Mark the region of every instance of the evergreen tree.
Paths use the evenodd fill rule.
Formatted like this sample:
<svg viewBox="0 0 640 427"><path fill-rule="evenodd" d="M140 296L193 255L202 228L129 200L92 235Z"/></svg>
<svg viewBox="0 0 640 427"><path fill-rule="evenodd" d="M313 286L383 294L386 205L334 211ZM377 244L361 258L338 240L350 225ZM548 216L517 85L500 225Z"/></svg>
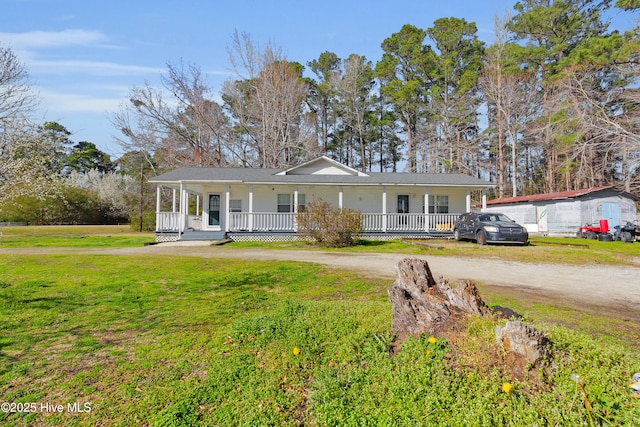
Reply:
<svg viewBox="0 0 640 427"><path fill-rule="evenodd" d="M435 60L435 55L432 49L424 44L426 32L412 25L407 24L402 27L400 31L385 39L382 44L383 54L382 58L376 65L375 72L381 84L381 93L388 98L401 120L407 143L407 160L409 172L417 172L417 150L416 133L419 121L425 112L426 100L430 82L429 75L434 66Z"/></svg>

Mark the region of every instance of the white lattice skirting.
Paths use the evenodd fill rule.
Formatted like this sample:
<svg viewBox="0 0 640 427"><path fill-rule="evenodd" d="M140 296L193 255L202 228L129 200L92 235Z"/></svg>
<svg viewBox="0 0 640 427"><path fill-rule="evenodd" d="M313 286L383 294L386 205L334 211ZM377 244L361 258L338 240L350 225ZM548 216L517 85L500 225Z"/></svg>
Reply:
<svg viewBox="0 0 640 427"><path fill-rule="evenodd" d="M258 234L242 233L240 234L228 233L227 238L234 241L241 242L255 241L270 242L301 241L309 241L311 239L295 234ZM403 239L443 238L445 236L431 236L423 234L364 234L359 236L359 239L373 241L387 241ZM156 243L173 242L180 241L180 234L176 233L158 233L156 236Z"/></svg>
<svg viewBox="0 0 640 427"><path fill-rule="evenodd" d="M180 235L177 233L174 233L170 234L156 234L156 243L175 242L179 240L180 240Z"/></svg>
<svg viewBox="0 0 640 427"><path fill-rule="evenodd" d="M307 241L311 239L295 234L284 234L280 235L274 234L270 235L248 234L237 234L229 233L228 238L234 241L240 242L253 241L275 242L288 241ZM425 236L425 234L417 234L413 235L409 234L403 235L396 235L390 234L382 235L365 235L359 235L359 239L374 241L387 241L403 239L414 239L437 238L442 236Z"/></svg>

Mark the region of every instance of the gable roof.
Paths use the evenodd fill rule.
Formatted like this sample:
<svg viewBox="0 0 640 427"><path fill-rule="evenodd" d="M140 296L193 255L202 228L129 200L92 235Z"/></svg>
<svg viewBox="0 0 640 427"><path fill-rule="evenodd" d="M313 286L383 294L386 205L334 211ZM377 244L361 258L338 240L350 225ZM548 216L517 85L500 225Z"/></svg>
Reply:
<svg viewBox="0 0 640 427"><path fill-rule="evenodd" d="M303 175L307 174L320 175L346 175L369 176L366 174L336 161L325 156L321 156L297 166L288 169L277 173L277 175Z"/></svg>
<svg viewBox="0 0 640 427"><path fill-rule="evenodd" d="M615 189L614 185L594 187L584 189L558 192L538 194L504 198L499 198L486 201L487 205L497 205L544 201L563 200L573 199L607 190L613 189L626 196L635 200L639 199L632 194L621 191Z"/></svg>
<svg viewBox="0 0 640 427"><path fill-rule="evenodd" d="M150 179L149 182L158 184L173 185L184 183L235 183L258 184L303 184L326 185L408 185L453 186L483 188L491 187L495 184L467 175L458 173L444 174L438 174L376 172L362 173L325 157L321 157L293 168L285 169L224 167L218 168L183 167Z"/></svg>

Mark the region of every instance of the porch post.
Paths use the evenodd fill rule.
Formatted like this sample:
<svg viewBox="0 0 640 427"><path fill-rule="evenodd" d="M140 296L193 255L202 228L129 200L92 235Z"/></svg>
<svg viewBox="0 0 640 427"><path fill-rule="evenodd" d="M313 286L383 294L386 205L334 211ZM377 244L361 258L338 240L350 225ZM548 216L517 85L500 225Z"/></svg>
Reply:
<svg viewBox="0 0 640 427"><path fill-rule="evenodd" d="M197 194L196 197L196 213L195 211L196 216L200 216L200 194Z"/></svg>
<svg viewBox="0 0 640 427"><path fill-rule="evenodd" d="M299 191L298 186L294 186L294 192L293 196L294 196L293 204L293 208L294 216L292 225L295 232L297 232L297 223L298 205L298 201Z"/></svg>
<svg viewBox="0 0 640 427"><path fill-rule="evenodd" d="M175 213L176 211L176 191L175 187L172 191L172 212ZM182 184L181 185L182 187Z"/></svg>
<svg viewBox="0 0 640 427"><path fill-rule="evenodd" d="M160 219L161 199L161 186L157 186L156 189L156 231L160 231Z"/></svg>
<svg viewBox="0 0 640 427"><path fill-rule="evenodd" d="M469 189L467 189L466 192L466 212L470 212L471 210L471 194Z"/></svg>
<svg viewBox="0 0 640 427"><path fill-rule="evenodd" d="M253 187L254 186L250 185L249 190L249 208L248 206L249 212L249 222L248 226L249 232L253 232Z"/></svg>
<svg viewBox="0 0 640 427"><path fill-rule="evenodd" d="M486 211L487 205L487 198L486 191L484 188L482 191L482 210L485 211Z"/></svg>
<svg viewBox="0 0 640 427"><path fill-rule="evenodd" d="M229 225L230 217L230 185L228 185L226 189L225 196L225 232L228 232L230 228L230 223Z"/></svg>
<svg viewBox="0 0 640 427"><path fill-rule="evenodd" d="M186 217L184 211L184 194L185 192L184 187L182 183L180 183L179 206L180 220L179 229L180 233L183 233L185 228Z"/></svg>
<svg viewBox="0 0 640 427"><path fill-rule="evenodd" d="M425 217L424 226L424 231L428 233L430 226L429 199L429 188L425 186L424 193L424 215L425 213L424 219Z"/></svg>
<svg viewBox="0 0 640 427"><path fill-rule="evenodd" d="M339 193L338 204L339 210L342 210L343 208L343 187L341 186L339 186Z"/></svg>
<svg viewBox="0 0 640 427"><path fill-rule="evenodd" d="M183 228L183 232L187 227L188 223L189 207L189 195L188 191L185 186L183 190L183 195L184 197L181 196L181 202L184 198L183 205L183 222L182 226Z"/></svg>
<svg viewBox="0 0 640 427"><path fill-rule="evenodd" d="M386 232L387 230L387 195L386 186L383 186L382 193L382 232Z"/></svg>

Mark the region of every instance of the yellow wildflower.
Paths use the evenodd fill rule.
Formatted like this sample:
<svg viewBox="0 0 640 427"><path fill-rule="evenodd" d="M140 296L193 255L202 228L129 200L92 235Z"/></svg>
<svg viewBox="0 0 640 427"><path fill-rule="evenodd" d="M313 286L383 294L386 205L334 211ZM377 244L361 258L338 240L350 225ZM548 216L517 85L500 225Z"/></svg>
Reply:
<svg viewBox="0 0 640 427"><path fill-rule="evenodd" d="M292 351L294 355L298 355L300 353L300 349L298 347L294 347Z"/></svg>
<svg viewBox="0 0 640 427"><path fill-rule="evenodd" d="M504 383L502 386L503 393L504 392L509 394L513 387L512 386L510 383Z"/></svg>
<svg viewBox="0 0 640 427"><path fill-rule="evenodd" d="M434 344L438 341L437 340L435 337L431 336L428 338L428 342L432 344Z"/></svg>

